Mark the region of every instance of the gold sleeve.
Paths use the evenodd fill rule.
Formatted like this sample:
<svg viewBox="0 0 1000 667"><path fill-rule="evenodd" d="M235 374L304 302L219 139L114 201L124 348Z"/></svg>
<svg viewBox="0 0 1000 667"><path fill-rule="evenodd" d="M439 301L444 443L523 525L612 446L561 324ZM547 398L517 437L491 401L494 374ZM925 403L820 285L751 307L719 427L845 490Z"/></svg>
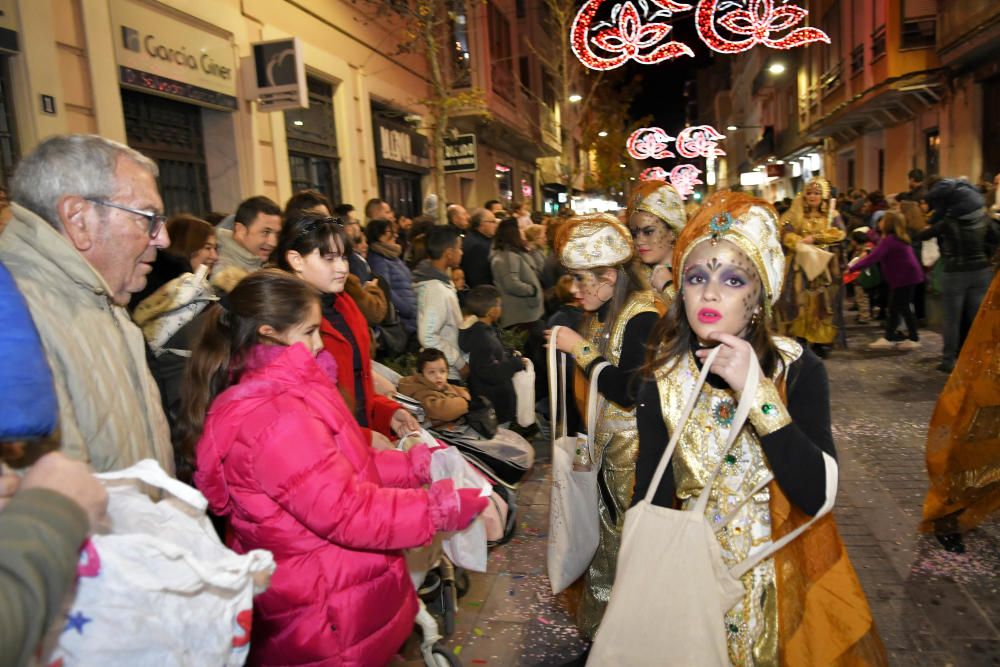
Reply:
<svg viewBox="0 0 1000 667"><path fill-rule="evenodd" d="M574 359L580 368L585 371L591 364L601 356L595 345L586 339L582 339L575 344L571 353Z"/></svg>
<svg viewBox="0 0 1000 667"><path fill-rule="evenodd" d="M776 431L791 423L792 419L785 406L775 385L770 379L762 378L758 386L748 418L759 436L767 435Z"/></svg>
<svg viewBox="0 0 1000 667"><path fill-rule="evenodd" d="M846 232L839 228L831 226L825 230L814 235L818 243L825 244L832 244L842 241L846 236Z"/></svg>

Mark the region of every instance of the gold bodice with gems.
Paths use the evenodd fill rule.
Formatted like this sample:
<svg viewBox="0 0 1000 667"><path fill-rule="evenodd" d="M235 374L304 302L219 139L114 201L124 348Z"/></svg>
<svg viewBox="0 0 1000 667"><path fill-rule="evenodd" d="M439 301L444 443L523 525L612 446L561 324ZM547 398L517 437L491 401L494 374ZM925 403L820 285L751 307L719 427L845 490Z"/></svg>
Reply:
<svg viewBox="0 0 1000 667"><path fill-rule="evenodd" d="M595 442L594 461L601 461L604 449L614 434L627 432L635 434L634 443L629 447L617 447L608 453L609 459L603 463L614 469L634 469L638 445L638 439L634 407L624 408L610 401L602 401L600 405ZM601 346L600 336L608 336L608 344L603 358L616 367L620 360L626 326L633 317L644 312L660 312L656 305L660 297L654 290L646 290L634 294L625 304L614 323L602 334L603 324L595 317L591 318L586 331L582 334L596 350ZM591 362L578 358L584 368ZM593 358L599 356L595 351Z"/></svg>
<svg viewBox="0 0 1000 667"><path fill-rule="evenodd" d="M711 491L705 515L713 525L720 523L770 472L754 428L747 422L730 450L723 450L736 409L737 398L732 390L715 388L705 383L672 458L676 494L686 509L699 496L716 466L722 461L722 468ZM743 576L744 597L725 616L730 662L742 666L779 665L777 604L773 558L768 558ZM771 542L770 492L766 486L746 502L727 526L717 534L724 562L731 568ZM676 428L685 403L696 384L699 370L690 353L687 358L661 369L656 376L664 421L671 434ZM775 337L782 362L775 377L802 355L802 347L792 339Z"/></svg>
<svg viewBox="0 0 1000 667"><path fill-rule="evenodd" d="M804 237L812 236L817 246L825 246L845 240L846 232L832 224L828 216L816 211L810 211L799 216L793 215L786 215L782 220L785 230L782 236L782 242L788 251L793 252L798 244Z"/></svg>

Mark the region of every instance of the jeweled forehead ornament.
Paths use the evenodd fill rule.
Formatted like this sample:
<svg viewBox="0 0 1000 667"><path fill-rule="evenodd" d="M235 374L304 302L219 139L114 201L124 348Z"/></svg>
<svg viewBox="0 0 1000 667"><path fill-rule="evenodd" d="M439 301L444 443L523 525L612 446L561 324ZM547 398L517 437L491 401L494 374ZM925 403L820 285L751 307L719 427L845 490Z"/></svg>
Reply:
<svg viewBox="0 0 1000 667"><path fill-rule="evenodd" d="M709 229L711 233L711 245L716 247L721 236L732 227L734 220L732 216L729 212L722 212L713 217L709 225Z"/></svg>

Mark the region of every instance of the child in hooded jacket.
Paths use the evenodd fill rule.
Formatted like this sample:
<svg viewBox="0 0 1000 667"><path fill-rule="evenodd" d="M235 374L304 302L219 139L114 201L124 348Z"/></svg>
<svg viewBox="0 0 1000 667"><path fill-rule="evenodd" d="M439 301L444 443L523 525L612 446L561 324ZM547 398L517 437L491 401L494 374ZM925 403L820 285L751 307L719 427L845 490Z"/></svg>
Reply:
<svg viewBox="0 0 1000 667"><path fill-rule="evenodd" d="M336 387L336 361L324 350L320 335L321 311L317 295L305 282L284 272L270 269L249 275L219 304L208 307L204 330L189 364L181 425L185 454L195 462L194 484L205 494L212 512L229 520L229 546L240 554L259 547L273 552L278 567L266 592L255 598L250 665L379 665L387 663L412 631L418 603L401 550L428 544L437 532L464 529L487 504L476 489L455 489L450 479L430 484L431 452L423 445L405 452L372 450Z"/></svg>

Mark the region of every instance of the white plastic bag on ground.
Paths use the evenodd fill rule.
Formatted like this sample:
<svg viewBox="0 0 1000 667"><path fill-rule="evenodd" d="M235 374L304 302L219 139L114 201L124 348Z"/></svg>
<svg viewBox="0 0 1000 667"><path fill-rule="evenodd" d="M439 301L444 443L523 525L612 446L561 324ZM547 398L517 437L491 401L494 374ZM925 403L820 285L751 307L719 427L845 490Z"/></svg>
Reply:
<svg viewBox="0 0 1000 667"><path fill-rule="evenodd" d="M198 490L168 476L155 461L147 459L128 469L97 475L109 487L108 525L94 535L82 550L77 590L62 625L57 625L45 645L43 664L58 664L68 667L80 666L179 667L210 665L240 666L248 656L254 594L264 591L275 566L271 552L257 549L241 556L223 546L205 513L207 501ZM163 499L156 503L140 489L142 484L164 490Z"/></svg>
<svg viewBox="0 0 1000 667"><path fill-rule="evenodd" d="M524 427L530 426L536 422L535 405L535 387L536 375L533 365L530 360L526 359L525 369L514 374L512 380L514 390L516 398L516 421L519 426Z"/></svg>

